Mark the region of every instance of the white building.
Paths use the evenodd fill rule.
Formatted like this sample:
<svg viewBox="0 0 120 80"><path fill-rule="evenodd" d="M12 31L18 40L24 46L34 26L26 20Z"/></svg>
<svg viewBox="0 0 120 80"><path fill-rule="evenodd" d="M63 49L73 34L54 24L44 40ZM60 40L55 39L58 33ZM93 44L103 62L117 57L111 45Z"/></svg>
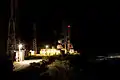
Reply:
<svg viewBox="0 0 120 80"><path fill-rule="evenodd" d="M19 50L21 51L16 51L16 59L17 63L19 61L24 61L25 51L26 50Z"/></svg>

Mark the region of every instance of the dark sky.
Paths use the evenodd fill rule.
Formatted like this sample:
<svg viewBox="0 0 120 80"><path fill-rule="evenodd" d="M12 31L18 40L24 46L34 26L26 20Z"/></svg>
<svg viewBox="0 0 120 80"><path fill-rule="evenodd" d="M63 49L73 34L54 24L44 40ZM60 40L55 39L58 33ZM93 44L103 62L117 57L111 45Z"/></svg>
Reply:
<svg viewBox="0 0 120 80"><path fill-rule="evenodd" d="M120 39L119 38L120 32L119 28L120 24L120 13L119 6L117 5L105 5L85 4L81 4L77 3L73 4L65 4L67 3L62 4L60 3L44 2L24 0L21 1L19 0L18 14L17 18L18 22L17 21L19 32L19 36L27 42L32 42L32 37L33 33L32 29L33 23L36 23L37 29L37 40L38 44L40 44L44 42L53 43L54 43L57 38L58 38L60 33L61 33L62 27L62 25L63 19L66 24L70 24L72 28L71 30L71 34L72 42L76 48L83 52L86 51L91 54L96 52L101 54L102 53L115 52L119 52L120 50L119 43ZM1 20L5 19L3 25L6 26L7 26L8 20L8 14L9 12L7 7L8 7L9 2L5 2L6 6L4 6L4 15L2 19L0 19ZM56 30L57 34L54 33Z"/></svg>

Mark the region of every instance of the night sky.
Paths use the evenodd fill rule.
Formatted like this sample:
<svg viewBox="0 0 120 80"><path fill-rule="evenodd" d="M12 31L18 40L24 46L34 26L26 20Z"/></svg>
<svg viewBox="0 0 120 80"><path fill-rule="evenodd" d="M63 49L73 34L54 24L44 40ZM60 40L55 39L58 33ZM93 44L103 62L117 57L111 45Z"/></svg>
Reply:
<svg viewBox="0 0 120 80"><path fill-rule="evenodd" d="M80 3L74 4L68 4L64 3L64 4L52 2L44 2L24 0L21 1L19 0L18 14L17 17L18 30L17 30L19 37L28 43L28 44L32 42L33 35L32 26L33 28L33 23L36 23L37 31L37 39L38 45L45 43L51 43L51 44L55 43L58 38L59 38L61 33L62 33L62 22L64 21L66 24L71 25L71 34L72 42L76 49L78 49L83 53L87 52L90 55L94 53L95 54L115 53L120 51L120 45L119 47L120 38L119 40L120 30L119 28L120 24L120 13L119 6L117 5L103 5L83 4L78 4ZM1 19L3 22L3 26L7 27L9 14L9 0L8 2L4 2L5 5L4 6L3 15Z"/></svg>

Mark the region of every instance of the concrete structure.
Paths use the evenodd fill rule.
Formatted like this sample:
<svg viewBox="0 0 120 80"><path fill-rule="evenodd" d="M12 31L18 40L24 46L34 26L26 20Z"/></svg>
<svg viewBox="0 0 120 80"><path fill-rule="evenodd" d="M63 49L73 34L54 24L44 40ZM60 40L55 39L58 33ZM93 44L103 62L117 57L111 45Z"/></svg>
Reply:
<svg viewBox="0 0 120 80"><path fill-rule="evenodd" d="M15 59L16 57L16 62L19 62L24 61L25 54L25 50L19 50L21 51L16 51L16 54Z"/></svg>

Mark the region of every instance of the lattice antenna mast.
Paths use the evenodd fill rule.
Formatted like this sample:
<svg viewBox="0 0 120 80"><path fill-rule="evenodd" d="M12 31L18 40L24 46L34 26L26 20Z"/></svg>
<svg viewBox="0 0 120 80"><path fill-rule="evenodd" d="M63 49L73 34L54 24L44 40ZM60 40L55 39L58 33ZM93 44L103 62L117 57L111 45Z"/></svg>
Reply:
<svg viewBox="0 0 120 80"><path fill-rule="evenodd" d="M15 16L14 11L16 8L14 10L14 5L15 5L13 0L11 0L11 15L9 21L8 30L8 34L7 47L7 55L11 56L10 57L11 59L14 54L15 49L16 51L16 43L15 30ZM17 0L15 0L15 1L16 1Z"/></svg>
<svg viewBox="0 0 120 80"><path fill-rule="evenodd" d="M69 24L67 27L67 36L68 40L67 41L67 45L70 44L70 30L71 26ZM68 50L71 48L67 47Z"/></svg>
<svg viewBox="0 0 120 80"><path fill-rule="evenodd" d="M68 27L68 38L70 41L70 30L71 26L70 25L66 26Z"/></svg>
<svg viewBox="0 0 120 80"><path fill-rule="evenodd" d="M66 50L67 46L67 36L65 23L63 20L62 25L64 37L64 47Z"/></svg>
<svg viewBox="0 0 120 80"><path fill-rule="evenodd" d="M37 54L37 49L36 36L36 24L33 24L34 35L33 42L33 49Z"/></svg>

